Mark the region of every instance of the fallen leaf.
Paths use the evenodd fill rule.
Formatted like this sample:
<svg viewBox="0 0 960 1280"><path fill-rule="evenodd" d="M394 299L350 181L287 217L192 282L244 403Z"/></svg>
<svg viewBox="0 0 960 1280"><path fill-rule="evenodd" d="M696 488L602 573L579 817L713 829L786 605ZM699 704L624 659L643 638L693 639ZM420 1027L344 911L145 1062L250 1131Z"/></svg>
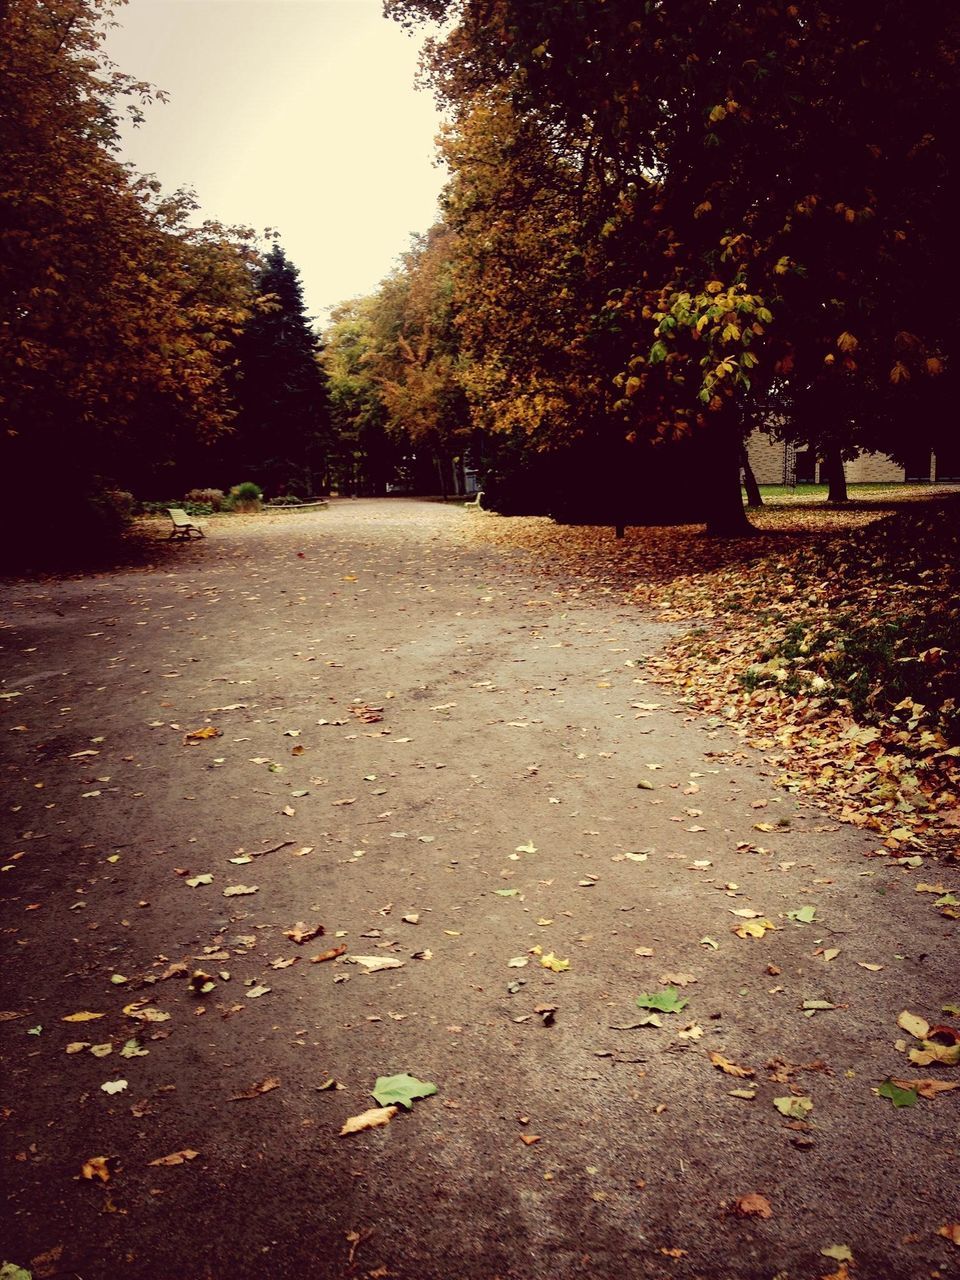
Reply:
<svg viewBox="0 0 960 1280"><path fill-rule="evenodd" d="M210 884L213 880L213 875L209 873L202 873L186 879L185 883L191 887L197 887Z"/></svg>
<svg viewBox="0 0 960 1280"><path fill-rule="evenodd" d="M753 1077L755 1073L754 1069L741 1067L731 1062L722 1054L716 1051L710 1051L708 1055L712 1064L724 1073L735 1078L742 1079Z"/></svg>
<svg viewBox="0 0 960 1280"><path fill-rule="evenodd" d="M825 1246L819 1251L822 1256L841 1262L853 1262L853 1253L849 1246L844 1244L833 1245Z"/></svg>
<svg viewBox="0 0 960 1280"><path fill-rule="evenodd" d="M211 725L209 725L189 732L184 735L184 743L200 741L216 738L222 735L222 730Z"/></svg>
<svg viewBox="0 0 960 1280"><path fill-rule="evenodd" d="M928 1066L934 1063L939 1063L945 1066L954 1066L960 1063L960 1043L948 1045L944 1045L928 1039L921 1041L921 1047L911 1049L908 1056L911 1062L919 1066Z"/></svg>
<svg viewBox="0 0 960 1280"><path fill-rule="evenodd" d="M250 1100L276 1089L280 1086L280 1080L276 1077L268 1077L262 1081L251 1086L248 1090L231 1096L230 1100Z"/></svg>
<svg viewBox="0 0 960 1280"><path fill-rule="evenodd" d="M111 1180L112 1172L110 1165L117 1158L113 1157L96 1156L85 1161L81 1167L81 1176L87 1180L98 1180L106 1184Z"/></svg>
<svg viewBox="0 0 960 1280"><path fill-rule="evenodd" d="M346 957L347 962L360 965L369 973L373 973L384 970L403 967L405 962L393 957L381 956L368 956L352 955Z"/></svg>
<svg viewBox="0 0 960 1280"><path fill-rule="evenodd" d="M773 1215L773 1210L768 1199L759 1193L751 1193L738 1198L735 1203L735 1210L739 1216L754 1216L769 1220Z"/></svg>
<svg viewBox="0 0 960 1280"><path fill-rule="evenodd" d="M919 1096L929 1100L935 1099L941 1093L949 1092L960 1088L960 1083L940 1081L927 1078L916 1080L908 1080L891 1077L892 1083L902 1089L916 1092Z"/></svg>
<svg viewBox="0 0 960 1280"><path fill-rule="evenodd" d="M960 1222L956 1223L944 1224L937 1231L937 1235L943 1237L956 1246L960 1247Z"/></svg>
<svg viewBox="0 0 960 1280"><path fill-rule="evenodd" d="M528 1146L534 1145L541 1140L541 1136L534 1134L521 1134L518 1135L521 1142Z"/></svg>
<svg viewBox="0 0 960 1280"><path fill-rule="evenodd" d="M330 949L310 958L310 963L320 963L335 959L346 952L347 948L345 944Z"/></svg>
<svg viewBox="0 0 960 1280"><path fill-rule="evenodd" d="M422 1081L406 1073L386 1077L378 1077L371 1094L382 1107L396 1104L411 1111L413 1099L424 1098L435 1095L438 1091L437 1085Z"/></svg>
<svg viewBox="0 0 960 1280"><path fill-rule="evenodd" d="M358 1132L383 1126L389 1124L397 1113L399 1108L394 1105L370 1109L362 1113L347 1119L340 1131L339 1136L344 1136Z"/></svg>
<svg viewBox="0 0 960 1280"><path fill-rule="evenodd" d="M323 924L309 925L301 921L296 923L291 929L284 931L284 936L300 945L306 942L324 934L324 928Z"/></svg>
<svg viewBox="0 0 960 1280"><path fill-rule="evenodd" d="M570 969L570 959L560 959L551 952L540 957L540 965L556 973L566 972Z"/></svg>
<svg viewBox="0 0 960 1280"><path fill-rule="evenodd" d="M246 998L251 999L259 998L263 995L268 993L272 990L269 986L261 984L257 984L246 991Z"/></svg>
<svg viewBox="0 0 960 1280"><path fill-rule="evenodd" d="M732 928L733 933L742 938L763 938L766 932L777 928L768 918L755 919L746 920L741 924Z"/></svg>
<svg viewBox="0 0 960 1280"><path fill-rule="evenodd" d="M110 1095L114 1095L127 1089L128 1085L128 1081L123 1078L118 1080L104 1082L100 1087L102 1091Z"/></svg>
<svg viewBox="0 0 960 1280"><path fill-rule="evenodd" d="M686 973L667 973L660 975L659 980L663 983L683 988L692 983L697 982L697 978L692 974Z"/></svg>
<svg viewBox="0 0 960 1280"><path fill-rule="evenodd" d="M928 1023L920 1017L904 1009L897 1018L897 1025L915 1038L923 1040L928 1036L930 1028Z"/></svg>
<svg viewBox="0 0 960 1280"><path fill-rule="evenodd" d="M176 1166L195 1159L200 1153L195 1150L187 1148L153 1160L149 1162L149 1166L153 1167L158 1166Z"/></svg>
<svg viewBox="0 0 960 1280"><path fill-rule="evenodd" d="M811 905L806 905L794 910L787 911L787 918L799 923L808 924L814 921L816 913L816 908Z"/></svg>
<svg viewBox="0 0 960 1280"><path fill-rule="evenodd" d="M798 1097L789 1095L773 1099L773 1104L782 1115L791 1119L804 1120L812 1110L814 1105L811 1097Z"/></svg>
<svg viewBox="0 0 960 1280"><path fill-rule="evenodd" d="M668 1013L678 1013L690 1003L686 998L680 997L676 986L669 986L662 991L654 993L642 993L637 997L635 1002L638 1008Z"/></svg>
<svg viewBox="0 0 960 1280"><path fill-rule="evenodd" d="M102 1013L86 1011L81 1011L74 1014L68 1015L62 1018L63 1021L74 1023L82 1023L102 1018L107 1015Z"/></svg>

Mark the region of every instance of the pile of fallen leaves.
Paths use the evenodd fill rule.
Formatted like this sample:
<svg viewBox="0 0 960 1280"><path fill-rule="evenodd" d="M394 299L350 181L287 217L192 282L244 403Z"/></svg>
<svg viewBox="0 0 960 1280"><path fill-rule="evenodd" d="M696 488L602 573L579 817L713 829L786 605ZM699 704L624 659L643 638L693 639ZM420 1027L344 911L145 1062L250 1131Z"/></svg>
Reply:
<svg viewBox="0 0 960 1280"><path fill-rule="evenodd" d="M675 689L683 702L732 727L782 770L780 784L829 808L840 818L877 832L889 850L909 855L936 846L956 853L960 830L960 499L942 494L887 510L878 504L854 504L845 512L784 504L755 514L761 536L746 540L709 541L691 527L634 529L619 543L608 529L568 529L542 520L485 520L476 525L483 540L549 552L553 572L575 570L583 585L622 590L661 621L690 625L645 665L652 678Z"/></svg>

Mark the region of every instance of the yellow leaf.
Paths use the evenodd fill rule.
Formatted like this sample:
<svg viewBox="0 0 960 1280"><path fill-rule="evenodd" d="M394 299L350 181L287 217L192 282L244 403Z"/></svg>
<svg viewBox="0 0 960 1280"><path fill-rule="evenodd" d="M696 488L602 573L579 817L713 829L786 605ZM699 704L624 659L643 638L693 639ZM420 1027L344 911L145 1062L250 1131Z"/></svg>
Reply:
<svg viewBox="0 0 960 1280"><path fill-rule="evenodd" d="M711 280L706 284L705 289L708 294L717 294L723 289L723 285L721 281L717 280Z"/></svg>
<svg viewBox="0 0 960 1280"><path fill-rule="evenodd" d="M111 1174L109 1164L111 1157L98 1156L91 1158L84 1162L81 1168L82 1178L89 1180L99 1180L105 1183L110 1182Z"/></svg>
<svg viewBox="0 0 960 1280"><path fill-rule="evenodd" d="M904 1009L897 1018L897 1025L914 1037L921 1040L925 1039L929 1033L929 1025L924 1019Z"/></svg>
<svg viewBox="0 0 960 1280"><path fill-rule="evenodd" d="M389 1124L397 1113L398 1105L391 1105L383 1108L373 1108L346 1120L340 1132L339 1137Z"/></svg>
<svg viewBox="0 0 960 1280"><path fill-rule="evenodd" d="M844 331L839 336L837 340L837 345L838 349L844 352L848 352L856 350L859 344L858 339L851 333Z"/></svg>
<svg viewBox="0 0 960 1280"><path fill-rule="evenodd" d="M897 361L891 369L889 377L890 382L896 384L903 380L909 380L910 376L909 370L902 362Z"/></svg>
<svg viewBox="0 0 960 1280"><path fill-rule="evenodd" d="M196 741L214 738L221 736L222 731L211 724L185 734L184 741Z"/></svg>
<svg viewBox="0 0 960 1280"><path fill-rule="evenodd" d="M716 123L724 119L727 115L727 111L725 107L721 105L714 106L709 115L709 119L710 123Z"/></svg>
<svg viewBox="0 0 960 1280"><path fill-rule="evenodd" d="M540 957L541 966L547 968L556 973L567 971L570 967L570 963L569 959L560 959L551 952Z"/></svg>
<svg viewBox="0 0 960 1280"><path fill-rule="evenodd" d="M755 920L747 920L737 926L733 926L732 931L742 938L763 938L767 930L774 930L778 927L766 918Z"/></svg>
<svg viewBox="0 0 960 1280"><path fill-rule="evenodd" d="M945 1224L938 1229L937 1234L945 1238L955 1245L960 1247L960 1223L954 1223L950 1224Z"/></svg>
<svg viewBox="0 0 960 1280"><path fill-rule="evenodd" d="M911 1062L919 1066L928 1066L935 1062L951 1067L960 1063L960 1043L948 1045L939 1044L933 1041L924 1039L920 1048L911 1049L908 1056Z"/></svg>
<svg viewBox="0 0 960 1280"><path fill-rule="evenodd" d="M74 1023L80 1023L100 1019L106 1015L101 1013L86 1011L81 1011L74 1014L63 1017L63 1021Z"/></svg>

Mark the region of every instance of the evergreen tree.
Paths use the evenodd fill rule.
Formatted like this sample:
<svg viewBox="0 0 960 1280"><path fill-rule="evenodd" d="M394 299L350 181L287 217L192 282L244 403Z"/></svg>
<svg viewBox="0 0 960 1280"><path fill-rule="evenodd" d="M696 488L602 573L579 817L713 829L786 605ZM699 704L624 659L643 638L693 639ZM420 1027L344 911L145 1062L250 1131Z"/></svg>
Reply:
<svg viewBox="0 0 960 1280"><path fill-rule="evenodd" d="M278 244L272 247L257 274L256 289L259 301L238 340L238 391L239 413L229 451L230 465L239 469L235 478L256 480L273 496L282 492L304 497L325 490L330 436L327 380L319 362L320 346L305 310L299 273Z"/></svg>

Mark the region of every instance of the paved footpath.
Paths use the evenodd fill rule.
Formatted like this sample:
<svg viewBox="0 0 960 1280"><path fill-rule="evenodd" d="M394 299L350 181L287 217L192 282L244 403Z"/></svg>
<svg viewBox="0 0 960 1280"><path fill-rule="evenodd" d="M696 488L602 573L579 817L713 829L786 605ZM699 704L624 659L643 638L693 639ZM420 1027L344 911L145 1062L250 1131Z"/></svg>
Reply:
<svg viewBox="0 0 960 1280"><path fill-rule="evenodd" d="M675 705L643 672L667 632L618 599L551 574L550 565L470 537L475 513L419 502L366 500L257 522L211 522L207 541L177 548L153 569L1 586L3 778L3 1224L0 1257L40 1276L217 1280L658 1278L915 1280L956 1275L960 1251L936 1231L958 1220L958 1089L899 1109L872 1091L889 1076L958 1082L960 1067L914 1067L894 1042L918 1043L896 1025L902 1009L938 1024L959 999L957 926L937 915L906 870L869 855L876 842L784 794L758 755ZM437 1086L384 1126L339 1137L344 1121L373 1107L375 1080L404 1072ZM674 987L676 1012L639 1009L636 997ZM400 962L384 969L351 961L356 956Z"/></svg>

